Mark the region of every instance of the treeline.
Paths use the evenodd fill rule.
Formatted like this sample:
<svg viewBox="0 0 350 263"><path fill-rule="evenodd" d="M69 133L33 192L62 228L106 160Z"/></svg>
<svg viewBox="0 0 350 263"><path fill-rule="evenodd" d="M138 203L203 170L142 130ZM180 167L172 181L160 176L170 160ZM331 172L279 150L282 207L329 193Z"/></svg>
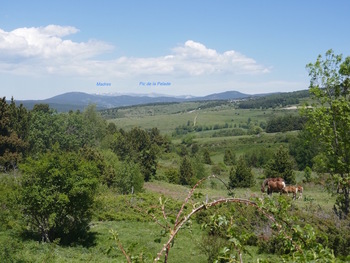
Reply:
<svg viewBox="0 0 350 263"><path fill-rule="evenodd" d="M298 91L289 93L275 94L263 97L248 100L242 101L238 103L238 107L242 109L264 109L280 107L285 107L291 105L299 104L299 99L309 97L309 94L307 90L303 91Z"/></svg>
<svg viewBox="0 0 350 263"><path fill-rule="evenodd" d="M0 111L1 115L0 128L0 151L1 155L0 164L1 171L6 171L18 168L18 164L25 158L30 156L35 157L52 150L55 145L58 145L59 149L63 151L73 151L77 152L82 149L91 148L111 150L117 155L120 160L130 159L134 161L143 159L139 164L147 181L154 172L153 170L156 165L150 161L146 160L145 155L150 156L155 160L155 155L170 142L160 135L159 130L155 128L147 131L137 128L135 128L128 132L121 129L118 130L114 123L107 123L96 110L95 105L90 105L82 112L78 110L74 112L62 113L58 113L46 104L38 104L34 106L33 110L29 111L21 105L17 107L13 99L9 105L4 98L0 102Z"/></svg>
<svg viewBox="0 0 350 263"><path fill-rule="evenodd" d="M34 106L33 110L29 111L21 105L17 107L13 99L9 105L3 97L0 102L0 172L6 172L19 169L19 164L30 158L36 159L45 158L45 154L56 150L64 153L75 152L82 158L96 163L101 171L99 180L104 184L115 187L122 193L130 192L134 183L142 187L134 187L135 191L142 189L143 181L147 181L156 174L157 164L157 159L160 153L169 149L170 140L160 135L159 129L144 130L136 127L129 131L118 129L114 123L107 123L96 110L94 105L88 106L83 112L79 111L64 113L58 113L46 104L38 104ZM127 185L120 180L129 180Z"/></svg>
<svg viewBox="0 0 350 263"><path fill-rule="evenodd" d="M289 115L279 116L275 116L271 118L267 121L266 130L267 133L282 132L298 130L302 130L303 127L306 122L306 118L302 116L298 115L293 115Z"/></svg>

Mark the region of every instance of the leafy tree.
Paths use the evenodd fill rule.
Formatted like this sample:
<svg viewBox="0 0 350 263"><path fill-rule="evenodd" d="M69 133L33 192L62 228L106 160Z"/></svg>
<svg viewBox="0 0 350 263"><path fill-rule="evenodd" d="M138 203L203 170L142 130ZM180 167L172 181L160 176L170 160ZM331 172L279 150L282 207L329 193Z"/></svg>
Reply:
<svg viewBox="0 0 350 263"><path fill-rule="evenodd" d="M30 113L31 117L29 129L28 139L29 145L29 150L32 155L37 155L41 153L45 153L47 150L51 149L53 145L59 141L59 138L62 134L61 130L62 126L60 124L58 120L58 114L52 109L50 109L48 104L37 104Z"/></svg>
<svg viewBox="0 0 350 263"><path fill-rule="evenodd" d="M290 156L288 151L285 147L281 146L280 147L275 153L273 157L267 164L265 170L265 175L267 178L274 177L282 177L288 185L289 184L295 184L296 182L295 175L293 171L293 161Z"/></svg>
<svg viewBox="0 0 350 263"><path fill-rule="evenodd" d="M254 185L255 184L254 177L252 173L251 168L249 168L244 158L240 157L238 161L237 165L235 169L232 167L230 171L229 180L229 184L230 188L241 187L250 187Z"/></svg>
<svg viewBox="0 0 350 263"><path fill-rule="evenodd" d="M182 160L179 171L180 183L183 185L192 185L195 181L195 174L192 165L191 161L186 155Z"/></svg>
<svg viewBox="0 0 350 263"><path fill-rule="evenodd" d="M116 154L117 154L120 160L124 160L131 156L132 152L132 146L128 139L126 135L126 132L122 129L121 128L118 132L114 133L114 137L110 145L110 149Z"/></svg>
<svg viewBox="0 0 350 263"><path fill-rule="evenodd" d="M202 160L201 156L197 155L191 158L192 166L194 172L195 180L198 180L203 178L207 176L208 174L208 173Z"/></svg>
<svg viewBox="0 0 350 263"><path fill-rule="evenodd" d="M298 134L296 138L292 139L290 143L289 144L289 151L290 153L294 158L297 164L299 170L304 170L307 166L309 167L313 167L314 161L314 157L321 151L319 143L317 140L312 139L312 135L308 130L304 129L297 133Z"/></svg>
<svg viewBox="0 0 350 263"><path fill-rule="evenodd" d="M21 195L21 202L23 206L24 217L28 222L28 226L34 231L40 234L42 241L49 242L60 237L62 242L69 242L84 237L87 232L91 217L91 211L98 182L96 175L98 174L98 169L93 162L88 162L75 152L65 152L59 151L57 144L52 151L41 155L36 159L28 158L27 162L20 167L23 172Z"/></svg>
<svg viewBox="0 0 350 263"><path fill-rule="evenodd" d="M350 211L350 135L350 71L350 55L343 60L343 56L334 54L333 50L328 50L325 55L324 59L320 54L315 63L311 63L307 65L310 78L310 83L309 90L312 97L316 102L312 106L304 111L309 119L307 124L307 128L318 141L323 148L323 152L327 160L326 165L328 172L332 175L332 180L342 188L338 195L334 209L338 216L348 215Z"/></svg>
<svg viewBox="0 0 350 263"><path fill-rule="evenodd" d="M76 150L82 147L90 145L88 140L90 140L87 131L86 133L87 128L84 122L83 115L79 112L72 112L72 111L67 114L62 113L57 116L57 120L59 124L60 130L60 134L57 138L57 141L60 145L61 149L69 151Z"/></svg>
<svg viewBox="0 0 350 263"><path fill-rule="evenodd" d="M91 105L86 108L82 114L80 111L65 113L58 113L52 109L46 104L36 104L31 112L31 118L29 128L29 134L28 139L30 146L30 154L36 154L43 153L51 149L54 144L58 143L63 150L72 151L76 151L80 148L86 146L92 147L100 144L101 140L107 134L107 127L106 123L96 111L95 106Z"/></svg>
<svg viewBox="0 0 350 263"><path fill-rule="evenodd" d="M86 130L86 134L88 138L89 145L95 145L99 143L106 134L107 132L107 125L106 121L102 118L101 114L96 111L96 105L92 104L91 104L83 111L84 126Z"/></svg>
<svg viewBox="0 0 350 263"><path fill-rule="evenodd" d="M119 163L117 167L115 167L116 170L115 185L121 194L125 194L136 193L141 192L143 189L144 179L142 174L137 164L128 161L124 161L124 162Z"/></svg>

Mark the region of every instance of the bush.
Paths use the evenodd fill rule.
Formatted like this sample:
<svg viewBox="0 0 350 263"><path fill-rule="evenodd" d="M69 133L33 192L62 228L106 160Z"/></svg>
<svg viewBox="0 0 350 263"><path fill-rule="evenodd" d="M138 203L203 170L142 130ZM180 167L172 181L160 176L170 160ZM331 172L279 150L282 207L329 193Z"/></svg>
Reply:
<svg viewBox="0 0 350 263"><path fill-rule="evenodd" d="M179 172L177 169L173 168L169 168L165 173L166 176L169 183L178 184L180 183Z"/></svg>
<svg viewBox="0 0 350 263"><path fill-rule="evenodd" d="M304 175L306 183L307 182L311 182L311 176L312 172L311 168L307 166L304 170Z"/></svg>
<svg viewBox="0 0 350 263"><path fill-rule="evenodd" d="M250 187L254 185L255 184L254 177L251 170L247 165L243 157L241 157L238 162L237 165L236 169L232 168L230 172L229 180L229 184L230 188L241 187Z"/></svg>
<svg viewBox="0 0 350 263"><path fill-rule="evenodd" d="M97 176L99 171L96 165L92 162L88 162L79 155L73 152L60 152L56 146L53 152L42 155L36 160L29 158L21 168L23 172L22 185L20 191L23 208L24 218L27 219L30 229L40 234L42 241L49 242L59 237L62 242L67 242L69 243L85 236L88 230L88 226L91 219L91 211L98 183Z"/></svg>

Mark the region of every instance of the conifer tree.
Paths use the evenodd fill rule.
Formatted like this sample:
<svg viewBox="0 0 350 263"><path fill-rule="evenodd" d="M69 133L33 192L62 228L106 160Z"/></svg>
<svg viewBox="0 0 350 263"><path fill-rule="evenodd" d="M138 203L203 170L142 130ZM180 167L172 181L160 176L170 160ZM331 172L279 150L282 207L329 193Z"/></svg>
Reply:
<svg viewBox="0 0 350 263"><path fill-rule="evenodd" d="M16 123L14 117L17 110L14 104L13 105L14 108L12 112L10 106L7 104L5 96L0 101L0 171L7 171L16 168L18 163L22 158L23 153L26 148L27 144L19 137L15 129Z"/></svg>
<svg viewBox="0 0 350 263"><path fill-rule="evenodd" d="M179 170L180 176L180 183L183 185L191 185L194 183L195 179L195 174L190 160L186 155L182 160L180 167L180 172Z"/></svg>
<svg viewBox="0 0 350 263"><path fill-rule="evenodd" d="M241 187L250 187L254 185L255 183L254 176L251 170L248 166L244 158L240 157L237 164L236 168L232 167L230 171L229 182L229 184L230 188Z"/></svg>
<svg viewBox="0 0 350 263"><path fill-rule="evenodd" d="M203 160L205 164L207 164L211 165L212 163L212 161L210 157L210 154L207 148L206 147L203 151Z"/></svg>
<svg viewBox="0 0 350 263"><path fill-rule="evenodd" d="M278 150L275 153L273 157L267 164L265 170L265 174L266 178L271 178L282 177L288 185L289 184L295 184L296 182L295 175L293 169L293 162L292 158L289 154L289 150L282 146L280 146Z"/></svg>

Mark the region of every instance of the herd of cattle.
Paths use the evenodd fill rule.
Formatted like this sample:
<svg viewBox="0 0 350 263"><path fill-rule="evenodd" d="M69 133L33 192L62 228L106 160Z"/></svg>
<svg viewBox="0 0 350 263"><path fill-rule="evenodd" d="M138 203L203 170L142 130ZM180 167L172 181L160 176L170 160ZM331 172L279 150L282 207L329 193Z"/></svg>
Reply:
<svg viewBox="0 0 350 263"><path fill-rule="evenodd" d="M303 197L302 196L303 192L303 187L300 185L294 186L292 185L286 186L285 182L283 178L268 178L263 181L261 188L261 190L264 194L265 190L265 187L267 187L267 194L271 196L273 192L285 193L286 194L292 193L293 195L293 199L297 199L297 193L298 195L298 199Z"/></svg>

